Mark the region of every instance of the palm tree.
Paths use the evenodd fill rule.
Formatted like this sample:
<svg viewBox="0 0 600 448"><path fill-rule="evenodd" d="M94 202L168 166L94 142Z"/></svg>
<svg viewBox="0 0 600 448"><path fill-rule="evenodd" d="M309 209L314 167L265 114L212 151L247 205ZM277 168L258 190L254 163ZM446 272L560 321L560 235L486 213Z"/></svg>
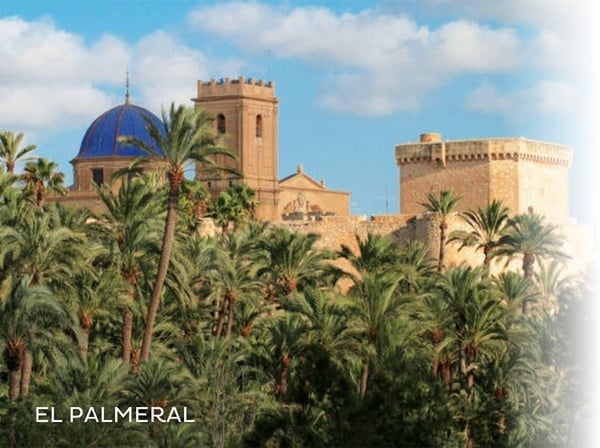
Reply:
<svg viewBox="0 0 600 448"><path fill-rule="evenodd" d="M0 197L4 196L8 192L15 189L13 187L18 178L18 177L4 171L4 169L0 167Z"/></svg>
<svg viewBox="0 0 600 448"><path fill-rule="evenodd" d="M186 179L182 184L182 194L180 206L180 209L182 213L182 218L187 224L187 228L191 231L197 231L199 227L200 219L206 214L210 200L210 194L208 189L199 181Z"/></svg>
<svg viewBox="0 0 600 448"><path fill-rule="evenodd" d="M49 288L43 285L33 285L29 276L17 281L8 281L8 295L0 298L0 337L4 340L5 348L5 357L10 376L9 385L9 401L15 401L19 395L27 395L32 364L32 353L37 344L49 344L50 337L55 345L57 341L48 330L52 328L73 328L72 322L63 307L55 300L54 295Z"/></svg>
<svg viewBox="0 0 600 448"><path fill-rule="evenodd" d="M466 265L447 270L433 294L444 304L442 312L447 313L450 318L452 330L440 344L440 351L455 351L454 359L458 361L457 370L461 392L456 395L459 399L461 416L457 418L463 421L462 433L468 442L468 446L472 446L473 441L471 432L476 402L475 379L478 372L483 370L486 363L495 360L506 350L508 342L507 325L513 314L505 306L486 280L484 271L480 269L472 269Z"/></svg>
<svg viewBox="0 0 600 448"><path fill-rule="evenodd" d="M382 274L366 273L363 279L352 287L349 297L352 309L352 316L351 331L359 336L363 341L363 359L360 386L360 395L364 398L371 369L378 355L382 352L386 334L399 312L401 304L400 298L395 292L400 279L393 271Z"/></svg>
<svg viewBox="0 0 600 448"><path fill-rule="evenodd" d="M268 299L271 300L280 294L286 296L305 286L321 282L325 279L328 268L325 262L330 258L330 254L322 249L314 248L315 244L320 237L316 234L300 234L281 227L272 228L260 241L259 247L267 251L269 255L269 266L266 273L267 279Z"/></svg>
<svg viewBox="0 0 600 448"><path fill-rule="evenodd" d="M259 272L268 265L266 253L257 249L254 241L250 240L243 234L229 234L223 242L224 249L222 258L217 262L216 267L210 276L212 293L215 297L219 316L215 333L217 337L221 335L225 318L227 323L225 337L231 336L237 306L239 302L251 301L257 297L262 290L264 286L258 277Z"/></svg>
<svg viewBox="0 0 600 448"><path fill-rule="evenodd" d="M74 287L67 290L66 302L79 323L81 332L80 351L81 359L87 363L89 349L90 331L96 320L101 317L110 316L114 304L120 302L120 297L126 294L127 286L122 278L113 269L109 269L94 273L87 271L78 274L73 282Z"/></svg>
<svg viewBox="0 0 600 448"><path fill-rule="evenodd" d="M33 219L37 212L36 208L24 195L22 189L12 187L13 180L13 176L6 174L0 180L0 187L2 189L0 197L0 225L10 227L20 227L26 225L26 223ZM3 180L7 180L7 183L1 182Z"/></svg>
<svg viewBox="0 0 600 448"><path fill-rule="evenodd" d="M16 162L25 158L25 156L36 149L36 145L28 145L23 148L19 148L24 138L24 134L20 133L16 135L10 131L0 132L0 159L5 165L7 173L14 174Z"/></svg>
<svg viewBox="0 0 600 448"><path fill-rule="evenodd" d="M198 426L186 425L177 426L194 426L198 435L204 433L208 439L205 444L218 448L223 448L230 445L231 441L246 431L253 421L255 413L261 406L261 396L266 397L266 393L258 392L259 382L261 387L263 375L248 365L248 350L235 339L220 339L199 334L186 342L180 356L184 364L190 372L193 378L189 383L193 397L195 415Z"/></svg>
<svg viewBox="0 0 600 448"><path fill-rule="evenodd" d="M235 157L230 151L217 146L216 139L211 126L212 120L207 112L193 110L182 106L176 107L172 104L168 114L163 110L162 117L165 128L161 130L149 120L145 121L154 145L150 145L134 137L124 137L121 141L137 146L148 155L136 161L138 165L142 163L159 165L165 172L168 186L167 212L156 279L147 313L141 356L142 361L147 360L151 351L152 335L163 288L166 278L174 242L177 212L185 170L189 162L194 161L205 170L213 170L226 169L215 164L213 157L220 154Z"/></svg>
<svg viewBox="0 0 600 448"><path fill-rule="evenodd" d="M221 226L223 235L227 233L229 229L231 223L237 231L240 225L254 219L257 207L259 202L255 199L255 192L245 184L238 185L234 185L222 191L214 204L214 208L211 214Z"/></svg>
<svg viewBox="0 0 600 448"><path fill-rule="evenodd" d="M297 367L301 357L306 349L305 335L308 328L306 321L300 315L293 313L287 313L275 318L269 317L262 320L264 331L260 338L259 357L268 365L267 369L273 381L275 398L282 403L288 403L288 394L292 373Z"/></svg>
<svg viewBox="0 0 600 448"><path fill-rule="evenodd" d="M562 250L563 238L556 233L557 226L552 224L548 224L544 222L544 217L538 214L530 213L516 215L508 221L508 226L507 233L501 238L498 250L498 255L507 256L511 259L518 256L522 257L522 269L524 277L533 282L534 266L536 259L540 260L547 259L563 259L568 257ZM525 315L527 311L527 302L524 301L522 310Z"/></svg>
<svg viewBox="0 0 600 448"><path fill-rule="evenodd" d="M428 247L424 244L416 240L413 240L400 246L396 270L401 277L399 288L401 292L407 293L422 292L426 287L428 281L432 278L435 271L435 260L430 256Z"/></svg>
<svg viewBox="0 0 600 448"><path fill-rule="evenodd" d="M124 393L130 381L127 368L119 360L109 356L93 356L85 364L74 358L68 358L52 367L44 381L38 388L40 396L55 406L57 415L68 415L71 407L112 409L123 405ZM108 425L87 423L82 420L63 425L43 425L37 440L29 445L38 445L43 442L55 446L150 446L151 443L143 425L129 425L126 421L114 422Z"/></svg>
<svg viewBox="0 0 600 448"><path fill-rule="evenodd" d="M537 301L539 296L539 293L530 281L517 273L508 271L510 272L504 272L492 280L502 299L510 308L525 309L529 306L525 304L533 303Z"/></svg>
<svg viewBox="0 0 600 448"><path fill-rule="evenodd" d="M556 260L551 260L550 263L540 263L538 272L536 272L534 276L544 304L554 311L559 311L560 305L571 299L580 295L583 287L581 279L575 275L569 275L564 272L563 268L563 264Z"/></svg>
<svg viewBox="0 0 600 448"><path fill-rule="evenodd" d="M502 204L502 202L494 199L493 201L485 206L479 206L475 209L468 210L460 215L462 219L468 226L471 230L456 230L450 234L448 242L460 241L459 251L465 247L474 247L478 250L482 250L484 255L484 266L488 268L494 255L494 251L499 245L502 237L505 231L505 227L509 217L509 209Z"/></svg>
<svg viewBox="0 0 600 448"><path fill-rule="evenodd" d="M366 238L363 239L356 235L355 236L358 251L354 252L350 246L343 244L338 252L339 256L349 261L355 270L360 274L373 273L371 274L383 273L396 263L399 257L398 246L389 236L368 233ZM353 276L350 272L348 275Z"/></svg>
<svg viewBox="0 0 600 448"><path fill-rule="evenodd" d="M75 232L65 227L59 227L55 226L56 219L49 212L13 226L5 225L0 228L0 238L3 242L0 252L0 269L4 269L6 273L11 273L18 278L28 276L33 284L48 284L60 289L65 288L76 273L87 266L93 257L95 252L83 234Z"/></svg>
<svg viewBox="0 0 600 448"><path fill-rule="evenodd" d="M131 377L129 386L126 389L130 396L128 400L129 404L133 406L152 407L160 407L164 409L169 407L185 405L190 398L186 392L186 386L189 382L190 377L187 371L182 369L176 364L169 362L164 359L150 361L142 364L137 375ZM158 437L162 428L157 423L149 423L149 431L152 438Z"/></svg>
<svg viewBox="0 0 600 448"><path fill-rule="evenodd" d="M22 177L26 185L25 189L26 193L33 197L35 204L39 207L44 207L46 197L49 193L66 194L66 189L64 186L64 173L56 171L58 164L48 159L41 158L34 162L31 161L26 164Z"/></svg>
<svg viewBox="0 0 600 448"><path fill-rule="evenodd" d="M115 195L110 188L97 188L98 193L107 211L100 219L100 228L110 246L115 247L111 252L113 262L129 286L129 295L128 300L122 302L123 310L122 355L123 362L129 363L131 359L133 323L133 310L137 306L136 293L141 276L155 265L149 262L160 249L159 244L160 239L159 222L162 216L160 209L159 202L162 196L155 179L151 177L136 177L121 184L119 190Z"/></svg>
<svg viewBox="0 0 600 448"><path fill-rule="evenodd" d="M461 196L455 194L453 190L444 190L437 194L433 191L428 192L427 201L428 202L420 203L428 211L436 215L440 221L439 225L440 233L438 269L438 273L442 271L444 266L446 238L446 231L448 227L447 220L450 214L457 206L461 198Z"/></svg>
<svg viewBox="0 0 600 448"><path fill-rule="evenodd" d="M356 377L355 373L359 373L361 362L361 348L359 342L350 331L351 308L345 300L331 291L317 288L307 288L301 293L296 294L284 301L283 306L286 312L296 313L304 317L307 324L307 328L305 336L306 346L306 364L301 371L304 381L305 395L316 395L321 401L325 401L325 396L336 392L335 387L340 378L336 378L337 373L349 382ZM329 375L322 375L327 371Z"/></svg>

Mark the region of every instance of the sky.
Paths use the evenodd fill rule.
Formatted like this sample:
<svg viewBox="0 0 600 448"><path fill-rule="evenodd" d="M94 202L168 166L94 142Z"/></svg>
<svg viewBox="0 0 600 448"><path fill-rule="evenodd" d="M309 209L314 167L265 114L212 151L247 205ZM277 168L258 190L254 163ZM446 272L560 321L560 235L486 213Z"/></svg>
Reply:
<svg viewBox="0 0 600 448"><path fill-rule="evenodd" d="M399 178L394 156L394 145L417 140L423 132L440 132L444 140L496 137L523 137L569 145L575 150L570 177L571 216L581 224L595 222L596 172L599 73L596 54L598 6L594 0L466 0L298 1L206 2L183 0L0 0L0 129L26 133L26 142L38 145L38 154L56 160L70 183L73 171L69 162L77 153L85 130L98 115L124 101L127 72L133 102L158 114L172 103L192 105L197 80L242 76L274 81L279 100L279 177L291 175L299 162L314 179L325 179L329 188L351 192L351 214L399 213Z"/></svg>

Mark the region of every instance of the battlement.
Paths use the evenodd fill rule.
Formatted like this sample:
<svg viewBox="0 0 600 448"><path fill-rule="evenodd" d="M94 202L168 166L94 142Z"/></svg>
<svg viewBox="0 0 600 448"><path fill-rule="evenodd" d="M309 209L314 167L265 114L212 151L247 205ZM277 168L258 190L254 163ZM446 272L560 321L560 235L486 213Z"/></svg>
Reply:
<svg viewBox="0 0 600 448"><path fill-rule="evenodd" d="M439 134L429 133L422 134L419 142L399 144L395 148L395 156L397 165L428 162L437 162L443 165L450 161L477 160L524 160L546 164L570 167L572 162L572 149L567 146L522 138L493 138L449 141L442 141Z"/></svg>
<svg viewBox="0 0 600 448"><path fill-rule="evenodd" d="M223 98L227 96L236 97L250 97L275 100L275 83L272 81L256 80L252 78L246 78L241 76L236 79L227 78L229 77L207 81L197 80L197 98L192 100L196 102L201 102L204 100L210 100L215 97Z"/></svg>

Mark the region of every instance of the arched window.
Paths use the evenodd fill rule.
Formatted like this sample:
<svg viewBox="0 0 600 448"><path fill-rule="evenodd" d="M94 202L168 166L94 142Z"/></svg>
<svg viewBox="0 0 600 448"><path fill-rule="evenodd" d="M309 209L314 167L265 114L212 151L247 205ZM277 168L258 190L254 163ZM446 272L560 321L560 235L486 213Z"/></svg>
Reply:
<svg viewBox="0 0 600 448"><path fill-rule="evenodd" d="M260 114L256 116L256 124L255 122L256 130L256 137L262 137L263 132L262 127L262 114L261 116Z"/></svg>
<svg viewBox="0 0 600 448"><path fill-rule="evenodd" d="M224 115L223 114L219 114L217 117L217 130L219 134L225 134L226 130L226 120Z"/></svg>

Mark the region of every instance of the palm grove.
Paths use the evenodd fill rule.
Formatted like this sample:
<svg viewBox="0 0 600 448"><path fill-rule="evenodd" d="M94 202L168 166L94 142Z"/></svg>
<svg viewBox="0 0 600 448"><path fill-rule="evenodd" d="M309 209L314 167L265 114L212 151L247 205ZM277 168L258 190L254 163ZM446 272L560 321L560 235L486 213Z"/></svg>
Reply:
<svg viewBox="0 0 600 448"><path fill-rule="evenodd" d="M166 133L147 125L161 152L130 138L149 155L132 165L154 163L162 172L125 176L117 194L105 187L96 187L107 211L100 215L47 202L47 195L64 193L64 178L53 161L31 157L34 146L22 147L23 134L0 133L0 159L5 167L0 173L0 397L0 437L12 446L273 446L450 446L576 446L586 411L582 384L585 307L589 294L584 281L564 274L560 235L540 216L532 213L512 216L499 200L462 213L463 230L448 232L447 218L461 199L451 191L428 194L422 205L439 219L440 257L430 258L428 248L416 241L398 242L385 235L356 236L358 251L344 246L336 253L318 247L318 235L301 234L255 222L252 216L257 204L250 189L240 184L229 188L213 203L200 183L183 177L188 162L198 162L203 170L219 170L214 161L215 154L233 155L218 146L207 114L173 106L163 116ZM33 408L40 405L57 407L187 406L196 423L35 424ZM450 244L482 253L482 266L447 265L444 248ZM223 231L210 238L197 231L204 215L212 216ZM491 265L516 259L523 270L490 275ZM15 162L25 162L23 173L15 174ZM340 291L341 279L352 286Z"/></svg>

